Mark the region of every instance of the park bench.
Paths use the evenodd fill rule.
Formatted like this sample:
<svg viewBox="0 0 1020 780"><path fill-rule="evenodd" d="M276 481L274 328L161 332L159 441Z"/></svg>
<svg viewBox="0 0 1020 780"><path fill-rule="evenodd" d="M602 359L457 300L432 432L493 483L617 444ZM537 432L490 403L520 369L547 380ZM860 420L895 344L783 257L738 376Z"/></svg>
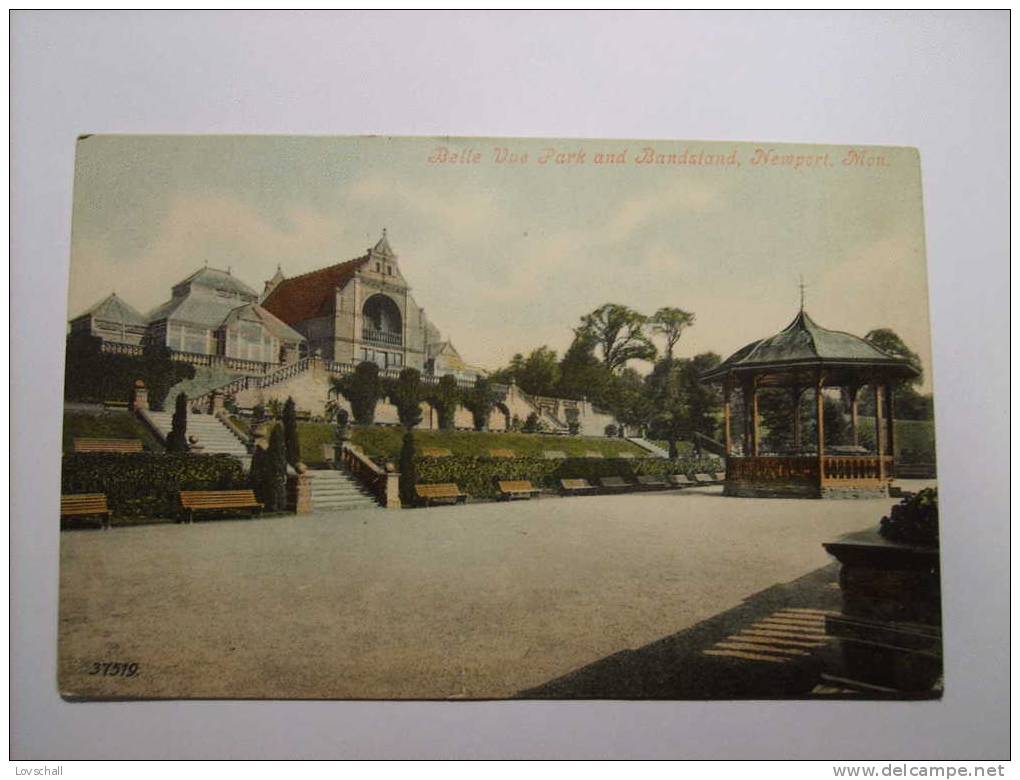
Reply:
<svg viewBox="0 0 1020 780"><path fill-rule="evenodd" d="M566 459L567 457L566 453L562 451L550 450L544 450L543 455L545 459Z"/></svg>
<svg viewBox="0 0 1020 780"><path fill-rule="evenodd" d="M516 456L512 450L506 449L497 448L495 449L491 449L488 451L491 458L513 458Z"/></svg>
<svg viewBox="0 0 1020 780"><path fill-rule="evenodd" d="M529 499L541 492L532 485L529 480L498 480L497 485L502 497L508 500L512 500L516 498L525 499Z"/></svg>
<svg viewBox="0 0 1020 780"><path fill-rule="evenodd" d="M256 510L261 514L263 504L257 501L253 489L237 490L203 491L180 491L180 503L182 508L187 514L187 522L192 523L195 511L224 511L247 510L254 514Z"/></svg>
<svg viewBox="0 0 1020 780"><path fill-rule="evenodd" d="M607 492L622 492L628 490L633 487L631 483L619 476L600 477L599 482L603 490Z"/></svg>
<svg viewBox="0 0 1020 780"><path fill-rule="evenodd" d="M675 474L669 476L668 479L672 486L680 488L689 487L697 484L694 482L684 474Z"/></svg>
<svg viewBox="0 0 1020 780"><path fill-rule="evenodd" d="M106 494L101 493L92 493L88 494L70 494L61 496L60 519L75 517L85 517L100 516L102 527L107 530L110 526L111 513L108 507Z"/></svg>
<svg viewBox="0 0 1020 780"><path fill-rule="evenodd" d="M647 489L667 489L669 486L664 477L651 475L639 475L637 478L638 486Z"/></svg>
<svg viewBox="0 0 1020 780"><path fill-rule="evenodd" d="M715 477L706 473L696 473L694 476L695 481L699 484L710 485L718 484L720 482Z"/></svg>
<svg viewBox="0 0 1020 780"><path fill-rule="evenodd" d="M461 492L457 484L453 483L438 483L434 484L417 484L415 487L416 495L428 506L437 501L457 503L466 501L467 494Z"/></svg>
<svg viewBox="0 0 1020 780"><path fill-rule="evenodd" d="M427 457L435 458L448 457L452 456L452 451L444 448L422 448L422 456Z"/></svg>
<svg viewBox="0 0 1020 780"><path fill-rule="evenodd" d="M574 479L560 479L561 490L566 494L582 494L595 492L597 488L585 479L576 478Z"/></svg>
<svg viewBox="0 0 1020 780"><path fill-rule="evenodd" d="M73 439L73 452L78 453L139 453L143 451L143 445L141 439L93 438L77 437Z"/></svg>

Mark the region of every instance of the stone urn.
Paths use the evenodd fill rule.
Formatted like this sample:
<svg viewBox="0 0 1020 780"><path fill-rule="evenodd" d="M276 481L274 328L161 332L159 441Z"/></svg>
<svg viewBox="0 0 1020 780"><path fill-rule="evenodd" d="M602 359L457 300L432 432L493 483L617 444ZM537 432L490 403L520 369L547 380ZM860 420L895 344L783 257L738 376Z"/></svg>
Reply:
<svg viewBox="0 0 1020 780"><path fill-rule="evenodd" d="M341 463L343 449L349 438L349 413L344 409L338 409L336 417L336 425L334 431L333 456L333 461L336 465Z"/></svg>
<svg viewBox="0 0 1020 780"><path fill-rule="evenodd" d="M851 534L822 546L841 563L839 582L842 593L841 615L826 617L826 633L840 640L844 677L880 689L902 693L931 696L942 671L939 549L937 545L891 540L881 535L877 528Z"/></svg>

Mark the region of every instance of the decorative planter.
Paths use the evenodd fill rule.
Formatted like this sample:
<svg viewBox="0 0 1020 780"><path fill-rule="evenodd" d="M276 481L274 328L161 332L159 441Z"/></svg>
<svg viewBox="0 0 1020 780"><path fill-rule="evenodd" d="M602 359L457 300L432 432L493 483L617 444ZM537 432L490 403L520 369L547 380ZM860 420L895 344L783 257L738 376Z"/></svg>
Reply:
<svg viewBox="0 0 1020 780"><path fill-rule="evenodd" d="M891 541L881 536L877 529L851 534L822 546L841 563L840 582L843 598L842 615L827 617L826 632L840 640L846 677L864 684L914 694L930 691L942 673L941 646L941 616L938 548Z"/></svg>

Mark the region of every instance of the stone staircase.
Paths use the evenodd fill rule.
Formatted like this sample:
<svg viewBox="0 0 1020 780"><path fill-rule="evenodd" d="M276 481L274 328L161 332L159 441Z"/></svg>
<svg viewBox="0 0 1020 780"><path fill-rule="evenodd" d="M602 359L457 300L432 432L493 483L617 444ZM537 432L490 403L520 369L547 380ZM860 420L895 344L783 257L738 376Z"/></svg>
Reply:
<svg viewBox="0 0 1020 780"><path fill-rule="evenodd" d="M311 503L313 512L324 512L354 509L364 509L379 508L378 503L361 489L354 479L342 471L331 470L311 470L307 471L311 485Z"/></svg>
<svg viewBox="0 0 1020 780"><path fill-rule="evenodd" d="M668 451L663 449L642 437L627 437L627 440L642 448L650 454L656 457L665 458L669 457Z"/></svg>
<svg viewBox="0 0 1020 780"><path fill-rule="evenodd" d="M239 458L247 466L250 461L250 456L246 447L229 428L216 417L209 414L188 413L186 431L189 438L195 436L203 454L228 454ZM149 411L148 415L165 440L172 427L172 412Z"/></svg>

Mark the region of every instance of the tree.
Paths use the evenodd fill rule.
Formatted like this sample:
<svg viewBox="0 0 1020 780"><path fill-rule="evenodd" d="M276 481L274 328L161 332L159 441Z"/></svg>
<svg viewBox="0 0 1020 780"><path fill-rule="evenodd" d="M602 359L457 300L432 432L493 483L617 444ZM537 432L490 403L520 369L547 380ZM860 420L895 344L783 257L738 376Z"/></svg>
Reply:
<svg viewBox="0 0 1020 780"><path fill-rule="evenodd" d="M413 368L404 368L400 373L397 380L391 384L389 396L390 402L397 408L399 420L405 429L400 456L400 471L398 487L401 503L406 506L412 506L416 499L415 488L417 481L415 462L415 442L413 428L421 422L422 416L420 405L423 393L419 371Z"/></svg>
<svg viewBox="0 0 1020 780"><path fill-rule="evenodd" d="M690 359L671 359L667 357L657 363L645 381L645 387L652 409L649 422L650 434L655 438L665 439L668 443L670 458L678 457L677 441L686 437L691 439L696 432L710 438L715 438L718 416L721 405L718 389L704 385L700 380L701 374L719 364L720 358L714 353L702 353Z"/></svg>
<svg viewBox="0 0 1020 780"><path fill-rule="evenodd" d="M175 402L175 409L171 422L171 429L166 440L166 449L171 452L184 452L188 450L187 435L187 396L182 392L177 395Z"/></svg>
<svg viewBox="0 0 1020 780"><path fill-rule="evenodd" d="M663 307L657 310L649 320L653 332L664 337L666 346L665 351L666 359L672 361L674 349L681 336L684 329L694 324L695 318L694 314L678 308Z"/></svg>
<svg viewBox="0 0 1020 780"><path fill-rule="evenodd" d="M871 331L865 335L865 340L887 353L903 358L919 372L916 377L898 380L892 383L893 397L893 413L896 418L905 419L929 420L933 418L933 400L931 394L922 394L916 389L923 381L923 366L918 354L911 350L893 330L886 328L880 328ZM860 410L862 414L874 415L874 403L870 393L864 393L861 397Z"/></svg>
<svg viewBox="0 0 1020 780"><path fill-rule="evenodd" d="M544 427L541 420L536 412L531 412L524 423L522 430L525 433L539 433L543 431Z"/></svg>
<svg viewBox="0 0 1020 780"><path fill-rule="evenodd" d="M515 355L507 372L525 392L536 395L550 396L555 394L557 385L560 379L560 368L557 355L555 351L546 346L542 346L533 350L526 359L522 359L520 355Z"/></svg>
<svg viewBox="0 0 1020 780"><path fill-rule="evenodd" d="M288 397L283 407L282 420L284 430L286 457L288 463L295 466L301 461L300 444L296 414L296 406L292 397Z"/></svg>
<svg viewBox="0 0 1020 780"><path fill-rule="evenodd" d="M401 370L398 379L392 383L389 394L390 402L397 408L399 421L409 431L421 422L422 415L420 406L423 394L420 378L420 372L416 369L408 367Z"/></svg>
<svg viewBox="0 0 1020 780"><path fill-rule="evenodd" d="M918 376L901 381L908 384L917 385L923 381L923 368L920 358L917 353L910 349L894 331L888 328L878 328L867 333L864 338L875 347L893 356L905 359L908 363L918 371Z"/></svg>
<svg viewBox="0 0 1020 780"><path fill-rule="evenodd" d="M356 366L352 374L333 380L331 393L343 395L350 403L355 423L362 425L370 425L374 422L375 408L378 401L383 395L383 384L379 376L379 368L375 363L368 361L363 361Z"/></svg>
<svg viewBox="0 0 1020 780"><path fill-rule="evenodd" d="M283 427L277 423L272 426L269 438L269 443L266 455L266 496L265 507L270 511L284 511L286 507L286 500L287 456Z"/></svg>
<svg viewBox="0 0 1020 780"><path fill-rule="evenodd" d="M596 344L591 334L575 333L575 338L559 364L560 376L556 391L551 394L557 397L579 400L586 398L597 404L603 405L605 391L612 378L610 371L594 354Z"/></svg>
<svg viewBox="0 0 1020 780"><path fill-rule="evenodd" d="M644 333L643 328L648 321L647 317L623 305L608 303L581 318L581 324L575 331L576 335L592 339L595 346L601 350L603 363L612 373L622 368L632 359L655 360L656 348Z"/></svg>
<svg viewBox="0 0 1020 780"><path fill-rule="evenodd" d="M645 391L644 378L634 369L627 368L612 377L602 402L614 415L621 424L639 427L643 427L647 425L654 411L654 404Z"/></svg>
<svg viewBox="0 0 1020 780"><path fill-rule="evenodd" d="M475 385L465 396L463 404L472 414L475 431L487 430L489 417L495 405L496 399L496 394L492 387L489 379L480 375L476 380Z"/></svg>
<svg viewBox="0 0 1020 780"><path fill-rule="evenodd" d="M456 379L452 374L442 376L427 399L436 411L438 418L438 425L441 430L453 430L457 405L460 403L462 394Z"/></svg>

